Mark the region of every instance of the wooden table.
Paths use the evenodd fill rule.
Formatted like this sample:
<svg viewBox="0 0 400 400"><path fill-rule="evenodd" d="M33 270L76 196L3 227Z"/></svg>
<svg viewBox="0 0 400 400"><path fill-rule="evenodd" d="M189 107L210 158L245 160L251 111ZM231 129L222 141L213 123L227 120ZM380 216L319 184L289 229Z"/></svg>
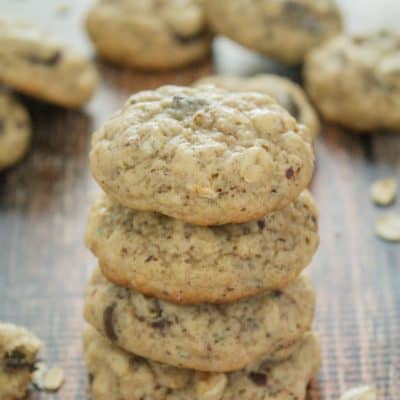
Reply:
<svg viewBox="0 0 400 400"><path fill-rule="evenodd" d="M89 174L87 155L91 133L118 107L131 92L168 83L186 84L210 72L213 65L208 61L199 66L181 71L155 75L120 69L98 62L103 80L96 96L84 111L69 111L24 98L32 115L34 126L33 147L28 157L16 167L0 175L0 319L26 325L38 334L47 344L43 356L47 363L59 365L65 369L66 382L58 394L52 395L33 393L30 399L84 400L87 389L81 354L82 300L84 286L95 261L84 246L83 235L89 206L99 191ZM367 193L374 179L393 175L400 179L400 135L355 136L341 129L325 125L317 145L318 163L312 188L321 210L321 244L310 271L318 291L318 309L316 326L323 344L324 364L318 382L312 385L312 398L336 399L344 389L365 383L377 386L381 399L400 399L400 245L382 242L374 234L374 221L384 211L373 206ZM0 15L21 15L31 19L43 21L61 36L88 52L90 47L81 28L81 19L89 2L80 0L70 1L71 7L65 15L56 11L57 2L49 0L35 1L0 0ZM215 71L247 73L276 70L275 65L224 40L219 40L215 47ZM368 17L381 15L380 2L376 2L377 10L367 9ZM298 76L298 71L280 69L281 73ZM396 0L386 0L387 5L395 6ZM347 1L345 10L350 12L352 8ZM371 24L372 19L366 17L362 20ZM394 20L392 7L388 16ZM400 210L399 203L391 208ZM353 8L361 4L355 0Z"/></svg>

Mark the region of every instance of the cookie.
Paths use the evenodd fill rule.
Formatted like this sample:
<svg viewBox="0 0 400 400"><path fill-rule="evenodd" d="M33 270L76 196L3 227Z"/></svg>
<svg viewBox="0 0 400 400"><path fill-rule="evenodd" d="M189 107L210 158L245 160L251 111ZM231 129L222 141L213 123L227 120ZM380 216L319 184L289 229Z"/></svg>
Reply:
<svg viewBox="0 0 400 400"><path fill-rule="evenodd" d="M299 339L311 326L314 313L314 292L309 281L304 277L300 277L283 289L264 293L248 299L221 305L178 305L142 295L141 293L112 284L96 269L86 289L84 312L86 321L119 346L126 350L145 357L174 366L207 371L223 372L239 369L261 358L283 358L286 354L285 349Z"/></svg>
<svg viewBox="0 0 400 400"><path fill-rule="evenodd" d="M114 2L106 0L98 0L94 4L88 15L86 24L88 32L98 52L106 59L119 64L153 70L180 67L194 62L204 57L210 52L212 35L207 30L202 0L121 0Z"/></svg>
<svg viewBox="0 0 400 400"><path fill-rule="evenodd" d="M327 120L344 125L359 132L387 129L400 132L400 116L398 112L400 105L400 34L387 31L381 31L361 36L340 36L331 40L323 46L315 50L308 56L305 67L305 75L306 87L311 97L321 113Z"/></svg>
<svg viewBox="0 0 400 400"><path fill-rule="evenodd" d="M35 335L23 328L8 323L0 322L0 400L14 400L24 398L29 384L30 384L37 359L37 355L42 346L41 342Z"/></svg>
<svg viewBox="0 0 400 400"><path fill-rule="evenodd" d="M243 92L253 91L263 93L271 96L295 118L301 123L307 126L312 137L315 138L318 134L320 130L320 122L317 114L308 100L307 96L301 87L289 79L277 75L269 74L261 74L251 77L243 77L231 75L216 75L207 77L199 80L195 85L199 85L210 84L230 91Z"/></svg>
<svg viewBox="0 0 400 400"><path fill-rule="evenodd" d="M318 343L314 335L309 333L305 335L290 358L280 363L258 362L245 369L229 373L208 373L176 368L140 357L122 350L100 335L93 328L88 328L84 333L84 356L91 380L91 389L93 400L201 400L263 400L267 399L292 400L305 400L307 384L317 372L320 364L320 351Z"/></svg>
<svg viewBox="0 0 400 400"><path fill-rule="evenodd" d="M26 153L29 147L31 135L31 123L29 115L26 109L12 96L5 92L0 92L0 170L4 169L18 162Z"/></svg>
<svg viewBox="0 0 400 400"><path fill-rule="evenodd" d="M47 33L27 23L0 18L0 82L25 94L56 104L69 107L79 107L90 99L97 83L97 73L95 68L89 60L64 45L52 40Z"/></svg>
<svg viewBox="0 0 400 400"><path fill-rule="evenodd" d="M235 93L207 86L195 88L172 86L165 86L156 90L141 92L132 96L121 110L112 117L93 137L90 159L92 173L105 192L124 205L137 210L158 212L196 225L216 225L245 222L258 219L291 203L309 183L313 172L314 156L310 137L306 128L298 123L269 96L257 93Z"/></svg>
<svg viewBox="0 0 400 400"><path fill-rule="evenodd" d="M297 277L304 268L309 264L318 244L318 213L310 192L304 191L296 201L284 209L259 220L250 223L209 227L201 227L185 223L157 213L139 212L123 207L106 196L102 196L93 206L90 213L86 236L86 244L98 258L104 274L117 285L129 287L151 296L178 303L225 303L267 291L281 288Z"/></svg>
<svg viewBox="0 0 400 400"><path fill-rule="evenodd" d="M242 45L288 64L297 64L302 62L307 52L329 38L338 34L342 30L341 14L334 0L254 0L250 1L242 0L219 1L211 0L204 0L206 12L211 27L217 33L228 37Z"/></svg>

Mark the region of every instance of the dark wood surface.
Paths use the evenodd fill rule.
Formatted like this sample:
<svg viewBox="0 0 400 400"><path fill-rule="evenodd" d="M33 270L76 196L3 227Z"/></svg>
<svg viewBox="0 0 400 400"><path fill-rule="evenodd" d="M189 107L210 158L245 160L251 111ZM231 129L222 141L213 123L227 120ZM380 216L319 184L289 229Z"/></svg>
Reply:
<svg viewBox="0 0 400 400"><path fill-rule="evenodd" d="M98 63L102 78L102 83L95 97L84 111L66 110L24 98L33 118L34 134L32 150L22 163L0 175L0 319L28 326L44 340L46 348L42 356L48 364L57 364L65 369L66 381L59 393L55 395L32 393L31 398L37 400L50 398L68 400L85 399L87 391L81 351L81 332L84 324L81 317L83 288L95 261L84 247L83 236L89 206L99 190L89 174L87 155L91 133L118 107L131 92L168 83L186 84L210 72L213 67L209 60L198 66L163 74L146 74ZM400 181L400 135L383 133L371 136L356 136L339 128L325 125L317 144L318 163L312 189L319 204L321 216L321 246L309 270L318 293L318 310L316 324L323 345L324 363L320 376L312 388L312 398L335 399L347 388L362 384L370 384L377 387L381 399L394 400L400 397L400 245L382 242L374 234L374 221L384 210L372 206L368 194L370 185L377 177L396 176ZM81 20L88 2L78 0L66 2L72 6L64 16L56 12L57 1L0 0L0 15L18 15L45 23L60 36L86 51L91 51L82 29ZM255 72L276 70L277 66L224 40L219 40L215 47L214 71L250 74ZM393 16L397 0L374 2L377 11L362 8L359 1L345 2L345 8L356 29L374 26L374 15L382 22L382 3L387 3L387 20L398 21ZM280 72L296 77L300 71L280 68ZM363 11L364 24L354 16ZM390 208L400 211L399 202Z"/></svg>

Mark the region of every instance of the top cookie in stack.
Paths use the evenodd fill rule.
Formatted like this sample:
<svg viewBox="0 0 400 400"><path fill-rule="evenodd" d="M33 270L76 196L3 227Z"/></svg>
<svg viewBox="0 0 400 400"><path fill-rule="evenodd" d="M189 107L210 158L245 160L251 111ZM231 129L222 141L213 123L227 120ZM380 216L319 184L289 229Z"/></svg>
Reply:
<svg viewBox="0 0 400 400"><path fill-rule="evenodd" d="M313 150L307 130L268 96L255 93L233 93L207 86L194 88L166 86L154 91L141 92L131 97L122 109L94 135L90 159L93 174L107 194L96 203L91 210L85 242L97 257L103 273L112 282L164 300L186 304L211 303L225 303L283 287L295 279L310 262L318 243L316 207L310 194L305 189L313 172Z"/></svg>
<svg viewBox="0 0 400 400"><path fill-rule="evenodd" d="M167 86L154 91L145 91L132 96L123 108L94 135L90 157L92 174L106 192L123 205L136 210L158 212L188 223L205 226L247 222L259 219L290 204L309 183L313 170L313 151L308 131L268 96L255 93L232 93L209 87L187 88Z"/></svg>

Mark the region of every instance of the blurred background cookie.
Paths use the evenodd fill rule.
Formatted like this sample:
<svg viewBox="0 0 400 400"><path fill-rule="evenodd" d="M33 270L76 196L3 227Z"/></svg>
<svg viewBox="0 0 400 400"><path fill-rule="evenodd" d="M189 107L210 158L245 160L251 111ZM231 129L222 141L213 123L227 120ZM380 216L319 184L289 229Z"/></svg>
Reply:
<svg viewBox="0 0 400 400"><path fill-rule="evenodd" d="M244 46L257 51L284 63L291 64L298 64L302 62L306 53L312 48L341 31L342 27L341 14L334 0L272 0L268 1L258 0L251 1L241 0L218 1L212 0L204 0L207 17L211 27L216 33L228 37Z"/></svg>
<svg viewBox="0 0 400 400"><path fill-rule="evenodd" d="M28 112L22 104L13 96L4 91L0 92L0 170L4 169L16 163L23 157L28 150L31 136L31 122Z"/></svg>
<svg viewBox="0 0 400 400"><path fill-rule="evenodd" d="M58 105L75 108L83 105L90 99L97 84L97 71L90 61L85 57L77 53L72 49L50 38L48 33L27 22L1 18L0 23L0 82L20 92Z"/></svg>
<svg viewBox="0 0 400 400"><path fill-rule="evenodd" d="M119 64L153 70L165 69L183 66L199 60L209 53L211 46L211 35L207 29L202 0L121 0L113 3L107 0L97 0L93 5L87 17L86 25L89 34L99 54L104 58Z"/></svg>
<svg viewBox="0 0 400 400"><path fill-rule="evenodd" d="M315 105L327 120L341 124L359 132L387 129L396 131L400 131L400 35L393 31L386 30L364 35L348 36L340 36L331 40L321 47L316 49L308 56L305 66L305 75L306 87Z"/></svg>
<svg viewBox="0 0 400 400"><path fill-rule="evenodd" d="M261 74L250 77L243 77L231 75L217 75L211 76L198 80L194 85L211 84L226 90L244 92L251 91L263 93L271 96L295 118L301 123L308 127L310 135L314 138L317 136L320 130L320 122L317 114L307 98L307 96L303 90L299 85L287 78L271 74Z"/></svg>

